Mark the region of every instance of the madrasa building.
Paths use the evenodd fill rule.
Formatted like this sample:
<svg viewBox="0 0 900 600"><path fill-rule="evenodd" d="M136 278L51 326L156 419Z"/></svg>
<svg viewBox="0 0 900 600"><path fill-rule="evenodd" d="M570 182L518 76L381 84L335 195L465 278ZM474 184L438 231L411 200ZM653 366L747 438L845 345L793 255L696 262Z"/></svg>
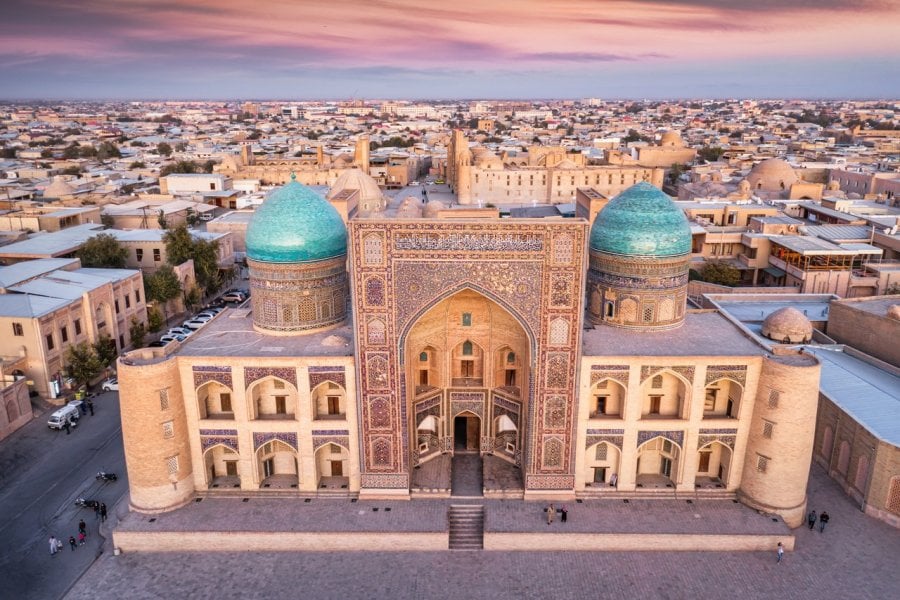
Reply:
<svg viewBox="0 0 900 600"><path fill-rule="evenodd" d="M687 286L692 234L683 212L661 190L643 181L621 192L590 222L586 211L575 218L500 218L497 212L422 206L408 200L365 211L350 205L344 219L331 203L294 180L272 191L253 216L246 235L251 297L248 307L226 310L183 343L133 351L120 359L118 374L131 507L142 512L170 511L202 495L280 495L286 503L314 496L410 499L451 495L451 471L475 457L486 497L545 499L652 497L733 498L798 526L805 512L819 385L819 360L786 345L763 346L716 310L688 309Z"/></svg>

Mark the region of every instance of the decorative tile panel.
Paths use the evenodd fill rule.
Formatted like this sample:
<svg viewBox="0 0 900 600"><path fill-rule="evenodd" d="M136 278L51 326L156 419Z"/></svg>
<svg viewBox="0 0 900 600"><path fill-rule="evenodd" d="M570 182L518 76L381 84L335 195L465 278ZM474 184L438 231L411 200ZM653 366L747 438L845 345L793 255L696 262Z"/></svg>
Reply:
<svg viewBox="0 0 900 600"><path fill-rule="evenodd" d="M646 442L657 437L662 437L676 444L681 448L683 448L684 431L639 431L638 436L637 445L640 446Z"/></svg>
<svg viewBox="0 0 900 600"><path fill-rule="evenodd" d="M290 367L244 367L244 372L245 386L248 388L256 381L269 377L275 377L284 380L297 388L296 368Z"/></svg>
<svg viewBox="0 0 900 600"><path fill-rule="evenodd" d="M267 443L275 440L280 441L290 446L296 451L298 448L297 434L292 432L253 432L254 452Z"/></svg>

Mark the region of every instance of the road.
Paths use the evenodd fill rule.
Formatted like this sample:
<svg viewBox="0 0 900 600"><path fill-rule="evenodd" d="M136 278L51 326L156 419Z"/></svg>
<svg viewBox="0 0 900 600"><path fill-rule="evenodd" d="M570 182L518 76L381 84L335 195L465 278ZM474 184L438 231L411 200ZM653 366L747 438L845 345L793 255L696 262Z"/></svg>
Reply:
<svg viewBox="0 0 900 600"><path fill-rule="evenodd" d="M116 392L106 392L94 399L95 415L84 415L70 434L49 429L46 424L50 411L45 411L27 425L0 443L0 539L3 543L0 553L0 571L4 574L0 596L5 598L42 599L61 598L102 552L103 542L98 533L98 525L93 510L74 506L74 498L81 496L105 502L110 511L127 490L118 397ZM65 541L78 534L78 520L85 519L88 534L86 544L72 552L67 542L58 556L50 557L48 541L51 534ZM109 483L95 481L95 474L101 469L118 473L120 480Z"/></svg>

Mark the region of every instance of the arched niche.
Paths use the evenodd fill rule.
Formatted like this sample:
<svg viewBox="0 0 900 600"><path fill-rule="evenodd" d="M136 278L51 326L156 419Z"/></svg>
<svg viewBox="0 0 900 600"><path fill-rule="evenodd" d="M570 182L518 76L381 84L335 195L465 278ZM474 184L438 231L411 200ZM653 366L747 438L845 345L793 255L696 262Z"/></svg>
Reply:
<svg viewBox="0 0 900 600"><path fill-rule="evenodd" d="M205 479L208 488L214 489L240 488L239 460L240 456L234 449L223 444L217 444L205 450L203 454Z"/></svg>
<svg viewBox="0 0 900 600"><path fill-rule="evenodd" d="M713 441L698 449L695 488L718 488L727 487L732 466L733 453L730 447L719 441Z"/></svg>
<svg viewBox="0 0 900 600"><path fill-rule="evenodd" d="M234 419L232 389L217 381L208 381L199 386L196 391L196 395L198 406L199 419Z"/></svg>
<svg viewBox="0 0 900 600"><path fill-rule="evenodd" d="M314 387L311 394L311 401L314 420L345 420L347 415L347 395L345 389L339 383L327 380Z"/></svg>
<svg viewBox="0 0 900 600"><path fill-rule="evenodd" d="M642 443L637 450L636 473L636 487L641 488L673 488L680 481L680 463L681 449L679 445L664 437L659 436Z"/></svg>
<svg viewBox="0 0 900 600"><path fill-rule="evenodd" d="M591 397L590 418L621 418L627 395L627 391L625 386L617 380L610 378L605 378L596 382L591 388Z"/></svg>
<svg viewBox="0 0 900 600"><path fill-rule="evenodd" d="M290 382L274 376L268 376L253 383L248 390L248 403L250 411L250 419L291 420L295 418L297 412L298 398L297 390Z"/></svg>
<svg viewBox="0 0 900 600"><path fill-rule="evenodd" d="M295 488L299 487L299 472L297 452L288 444L279 440L272 440L259 447L256 452L256 472L260 487L264 489Z"/></svg>
<svg viewBox="0 0 900 600"><path fill-rule="evenodd" d="M740 383L728 378L722 378L708 384L705 389L703 418L727 418L736 419L740 418L740 412L743 394L743 388Z"/></svg>
<svg viewBox="0 0 900 600"><path fill-rule="evenodd" d="M641 385L641 396L642 400L641 413L641 419L667 418L672 419L686 419L689 414L689 404L690 384L679 375L669 370L662 370L647 378Z"/></svg>
<svg viewBox="0 0 900 600"><path fill-rule="evenodd" d="M614 486L617 480L621 462L621 452L617 446L608 442L599 442L588 447L585 451L585 487L600 488Z"/></svg>

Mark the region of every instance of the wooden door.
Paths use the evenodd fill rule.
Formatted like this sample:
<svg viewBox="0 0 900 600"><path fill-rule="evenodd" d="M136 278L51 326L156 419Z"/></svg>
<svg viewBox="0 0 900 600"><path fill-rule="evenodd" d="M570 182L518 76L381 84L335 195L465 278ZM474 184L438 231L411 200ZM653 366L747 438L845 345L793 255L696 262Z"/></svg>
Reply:
<svg viewBox="0 0 900 600"><path fill-rule="evenodd" d="M703 473L707 473L709 470L711 452L700 452L700 458L699 463L698 472Z"/></svg>
<svg viewBox="0 0 900 600"><path fill-rule="evenodd" d="M342 477L343 475L342 461L331 461L331 475L334 477Z"/></svg>
<svg viewBox="0 0 900 600"><path fill-rule="evenodd" d="M225 461L226 472L226 476L237 476L237 461Z"/></svg>

